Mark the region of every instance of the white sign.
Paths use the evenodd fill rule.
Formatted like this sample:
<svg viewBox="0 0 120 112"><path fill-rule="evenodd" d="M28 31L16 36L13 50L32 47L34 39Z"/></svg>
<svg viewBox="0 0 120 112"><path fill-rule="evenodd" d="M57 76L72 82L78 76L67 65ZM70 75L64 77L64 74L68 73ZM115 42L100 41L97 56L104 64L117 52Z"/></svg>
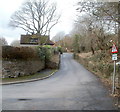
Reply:
<svg viewBox="0 0 120 112"><path fill-rule="evenodd" d="M116 63L116 65L120 65L120 61Z"/></svg>
<svg viewBox="0 0 120 112"><path fill-rule="evenodd" d="M117 60L117 54L112 54L112 60Z"/></svg>

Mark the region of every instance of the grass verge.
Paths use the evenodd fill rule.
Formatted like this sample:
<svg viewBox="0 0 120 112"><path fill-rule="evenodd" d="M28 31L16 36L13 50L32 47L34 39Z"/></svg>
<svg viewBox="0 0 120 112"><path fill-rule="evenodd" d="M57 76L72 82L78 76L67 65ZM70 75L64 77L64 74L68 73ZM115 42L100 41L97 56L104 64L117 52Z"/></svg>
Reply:
<svg viewBox="0 0 120 112"><path fill-rule="evenodd" d="M2 79L2 83L6 83L20 81L18 82L23 81L36 79L40 79L41 77L41 79L48 76L53 73L57 71L57 69L46 69L48 70L44 70L38 73L31 75L24 76L15 78L6 78Z"/></svg>

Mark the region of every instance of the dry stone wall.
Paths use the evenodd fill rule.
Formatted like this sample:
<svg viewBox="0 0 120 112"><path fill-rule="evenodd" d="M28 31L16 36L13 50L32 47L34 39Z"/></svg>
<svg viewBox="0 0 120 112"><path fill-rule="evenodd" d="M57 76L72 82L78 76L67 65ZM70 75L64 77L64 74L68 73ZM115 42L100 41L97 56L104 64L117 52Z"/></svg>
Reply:
<svg viewBox="0 0 120 112"><path fill-rule="evenodd" d="M30 61L21 60L23 61L18 60L14 61L16 60L12 61L3 61L2 64L2 78L13 78L27 75L31 75L39 71L40 71L45 68L45 62L43 61L38 60L32 61L28 60Z"/></svg>
<svg viewBox="0 0 120 112"><path fill-rule="evenodd" d="M3 60L2 63L2 78L12 78L24 76L31 75L36 73L42 70L47 68L50 69L59 69L60 61L60 55L55 55L50 59L51 60L46 62L44 61L38 60L30 61L32 60L25 61L27 60L15 60L7 61Z"/></svg>

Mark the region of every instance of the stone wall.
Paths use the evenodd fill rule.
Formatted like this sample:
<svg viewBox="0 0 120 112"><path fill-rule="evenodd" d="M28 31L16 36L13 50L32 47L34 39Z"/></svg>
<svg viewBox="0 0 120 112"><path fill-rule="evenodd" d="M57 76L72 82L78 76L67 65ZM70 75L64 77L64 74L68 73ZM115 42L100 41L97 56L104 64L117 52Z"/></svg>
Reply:
<svg viewBox="0 0 120 112"><path fill-rule="evenodd" d="M43 61L38 60L30 61L32 60L26 61L20 60L22 61L18 60L13 60L11 61L2 61L2 78L11 78L12 77L13 78L22 76L29 75L33 74L45 68L45 62Z"/></svg>
<svg viewBox="0 0 120 112"><path fill-rule="evenodd" d="M31 75L36 73L42 70L43 69L49 68L50 69L58 69L59 67L59 50L50 46L36 47L17 47L7 46L3 46L2 49L2 76L0 77L5 78L13 78L22 76Z"/></svg>
<svg viewBox="0 0 120 112"><path fill-rule="evenodd" d="M50 60L51 61L44 62L46 61L36 60L32 61L34 60L27 60L29 61L25 60L16 60L2 61L2 78L13 78L22 76L31 75L36 73L42 70L47 68L50 69L57 69L59 68L60 60L60 55L56 54L57 55L53 55Z"/></svg>

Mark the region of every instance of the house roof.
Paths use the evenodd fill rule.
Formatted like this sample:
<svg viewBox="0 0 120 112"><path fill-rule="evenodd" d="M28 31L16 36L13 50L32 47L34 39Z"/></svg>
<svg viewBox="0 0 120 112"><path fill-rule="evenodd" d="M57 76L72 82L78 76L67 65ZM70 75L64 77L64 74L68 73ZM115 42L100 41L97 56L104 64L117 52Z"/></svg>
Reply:
<svg viewBox="0 0 120 112"><path fill-rule="evenodd" d="M34 43L32 43L30 42L31 36L32 35L21 35L20 44L38 44L38 42Z"/></svg>
<svg viewBox="0 0 120 112"><path fill-rule="evenodd" d="M50 40L46 43L44 44L46 45L52 45L56 44L52 41Z"/></svg>
<svg viewBox="0 0 120 112"><path fill-rule="evenodd" d="M35 35L21 35L20 45L21 44L35 45L41 44L48 45L54 45L55 43L50 40L49 37L50 36L42 36L38 34L33 34Z"/></svg>

